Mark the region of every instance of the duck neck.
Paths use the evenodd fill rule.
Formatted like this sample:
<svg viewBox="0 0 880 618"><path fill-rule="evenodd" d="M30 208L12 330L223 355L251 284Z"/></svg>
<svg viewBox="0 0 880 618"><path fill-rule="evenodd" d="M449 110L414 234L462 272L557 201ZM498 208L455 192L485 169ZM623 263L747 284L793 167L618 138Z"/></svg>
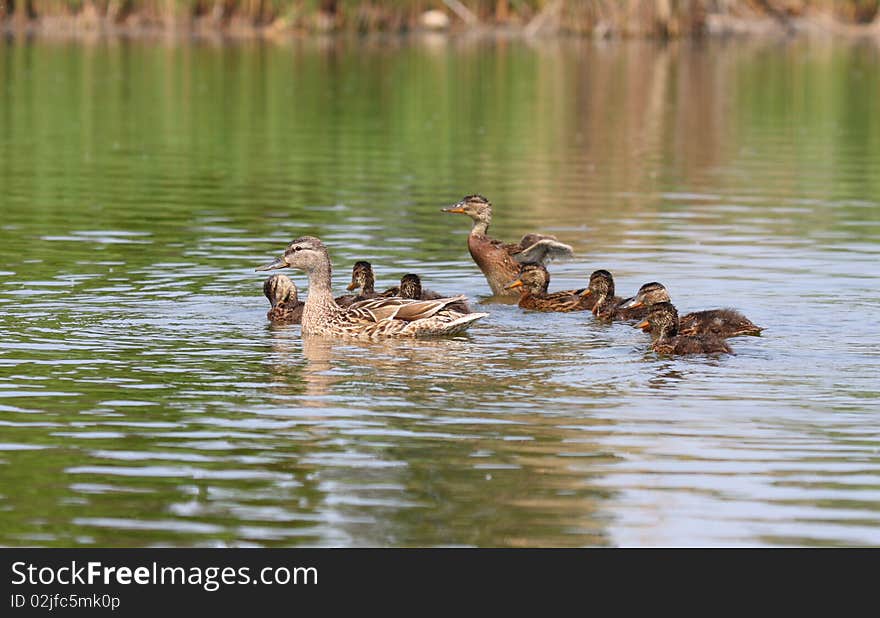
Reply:
<svg viewBox="0 0 880 618"><path fill-rule="evenodd" d="M474 221L471 232L471 236L484 236L488 233L488 228L491 222L491 215L484 215L478 219L474 219Z"/></svg>
<svg viewBox="0 0 880 618"><path fill-rule="evenodd" d="M332 270L329 258L308 272L309 286L308 295L305 302L302 320L303 329L304 333L312 330L312 326L318 323L320 319L329 312L339 311L339 308L333 297L331 281Z"/></svg>
<svg viewBox="0 0 880 618"><path fill-rule="evenodd" d="M678 325L676 320L675 322L670 324L661 326L657 340L666 340L674 338L678 335Z"/></svg>
<svg viewBox="0 0 880 618"><path fill-rule="evenodd" d="M365 279L363 285L361 289L361 294L364 295L374 294L374 287L375 285L373 276L371 272Z"/></svg>
<svg viewBox="0 0 880 618"><path fill-rule="evenodd" d="M597 315L603 309L605 304L608 297L606 292L597 292L595 302L592 309L592 314Z"/></svg>

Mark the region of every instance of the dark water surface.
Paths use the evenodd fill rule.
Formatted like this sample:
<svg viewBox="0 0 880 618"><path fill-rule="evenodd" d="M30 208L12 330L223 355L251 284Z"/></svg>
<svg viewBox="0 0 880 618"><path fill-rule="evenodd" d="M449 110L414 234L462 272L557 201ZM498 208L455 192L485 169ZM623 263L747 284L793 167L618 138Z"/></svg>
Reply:
<svg viewBox="0 0 880 618"><path fill-rule="evenodd" d="M312 545L880 545L880 292L880 52L876 45L827 41L676 45L374 39L366 42L299 42L286 45L135 42L7 42L0 46L0 545ZM672 359L649 354L647 338L626 324L596 324L589 314L536 315L505 304L480 305L492 314L463 337L440 341L357 344L302 341L298 327L269 327L256 266L275 256L290 239L307 232L330 246L339 291L354 259L372 260L381 287L414 270L431 289L485 300L489 289L465 250L468 221L438 209L473 191L486 194L496 206L495 236L511 241L530 231L553 233L576 248L578 260L552 266L554 289L583 286L593 268L610 268L625 296L647 280L663 281L682 311L732 304L767 329L762 337L734 339L735 357Z"/></svg>

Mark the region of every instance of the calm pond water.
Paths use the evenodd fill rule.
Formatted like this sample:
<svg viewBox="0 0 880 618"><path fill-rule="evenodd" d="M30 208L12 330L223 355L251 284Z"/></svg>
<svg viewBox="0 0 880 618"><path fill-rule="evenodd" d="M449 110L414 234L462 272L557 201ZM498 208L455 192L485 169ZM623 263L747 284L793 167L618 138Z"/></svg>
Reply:
<svg viewBox="0 0 880 618"><path fill-rule="evenodd" d="M0 48L0 545L279 546L880 545L880 266L880 47L843 41L684 44L371 39L364 42L212 43L6 41ZM314 233L330 246L339 291L354 260L371 259L381 287L414 270L431 289L486 300L488 287L465 249L469 221L438 209L474 191L495 202L494 235L511 241L530 231L552 233L574 246L578 259L551 267L553 289L582 287L592 269L608 268L625 296L651 279L665 282L680 310L733 305L767 328L763 336L733 339L736 357L657 358L644 335L627 324L601 325L588 314L537 315L506 304L481 304L491 315L460 338L375 344L302 342L298 327L269 327L257 265L274 257L293 237Z"/></svg>

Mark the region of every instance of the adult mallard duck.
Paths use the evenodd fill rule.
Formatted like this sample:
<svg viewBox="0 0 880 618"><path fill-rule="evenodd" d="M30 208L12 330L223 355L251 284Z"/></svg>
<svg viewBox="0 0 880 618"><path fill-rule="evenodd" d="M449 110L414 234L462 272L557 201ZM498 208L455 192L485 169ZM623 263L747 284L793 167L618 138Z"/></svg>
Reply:
<svg viewBox="0 0 880 618"><path fill-rule="evenodd" d="M653 306L643 322L636 326L650 331L654 339L651 347L658 353L672 355L734 353L730 347L723 338L708 334L700 335L683 335L679 333L679 318L675 308L670 302L662 302Z"/></svg>
<svg viewBox="0 0 880 618"><path fill-rule="evenodd" d="M464 296L425 301L404 299L398 297L369 299L355 303L346 308L340 307L333 299L331 285L331 262L325 246L318 238L307 236L294 240L287 248L283 255L272 262L257 268L259 272L290 267L306 272L309 278L309 293L305 303L302 319L302 331L304 335L374 339L390 337L417 337L451 335L464 331L475 321L485 317L487 313L462 314L448 309L448 305L465 300Z"/></svg>
<svg viewBox="0 0 880 618"><path fill-rule="evenodd" d="M519 243L508 244L492 238L487 235L492 216L492 206L488 199L480 195L469 195L455 204L441 210L448 213L466 214L474 221L468 240L468 248L473 259L485 276L494 296L517 296L517 292L506 287L508 283L515 279L519 272L519 264L514 260L514 256L542 239L555 239L555 237L532 233L524 235Z"/></svg>
<svg viewBox="0 0 880 618"><path fill-rule="evenodd" d="M548 292L550 275L544 264L553 259L573 257L572 247L554 240L543 238L534 243L530 247L515 255L515 260L522 263L517 278L506 286L507 289L518 290L520 294L519 307L526 309L548 312L567 312L589 310L594 300L584 294L585 290L568 290L551 293Z"/></svg>
<svg viewBox="0 0 880 618"><path fill-rule="evenodd" d="M684 335L712 335L725 338L743 335L760 335L763 328L756 325L737 310L728 309L714 309L688 313L680 319L680 327L679 332ZM642 286L635 297L621 305L625 309L644 307L651 307L658 304L670 302L670 297L666 288L658 282L651 282Z"/></svg>
<svg viewBox="0 0 880 618"><path fill-rule="evenodd" d="M642 319L648 313L648 309L644 307L625 309L621 306L633 298L623 299L615 295L615 286L612 274L605 269L595 271L591 274L588 288L584 293L593 299L592 313L601 320L611 321L615 319L624 320Z"/></svg>
<svg viewBox="0 0 880 618"><path fill-rule="evenodd" d="M285 323L300 324L304 307L304 302L298 300L298 294L296 286L290 278L282 274L273 274L264 283L263 288L264 294L271 304L271 308L267 314L267 318L274 323Z"/></svg>

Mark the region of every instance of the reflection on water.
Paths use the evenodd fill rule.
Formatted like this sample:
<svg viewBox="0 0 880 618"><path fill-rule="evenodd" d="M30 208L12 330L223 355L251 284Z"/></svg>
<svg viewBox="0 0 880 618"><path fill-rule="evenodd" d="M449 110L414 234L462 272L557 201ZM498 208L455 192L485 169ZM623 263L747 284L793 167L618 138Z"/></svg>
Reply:
<svg viewBox="0 0 880 618"><path fill-rule="evenodd" d="M116 40L93 44L5 42L0 62L0 501L0 543L12 545L446 545L879 544L878 301L880 119L876 113L878 48L866 43L596 44L581 41L495 42L452 39L444 44L385 39L363 42L165 46ZM487 194L495 204L494 234L510 241L529 231L551 232L575 247L579 259L552 266L552 289L581 288L594 268L614 271L619 294L629 296L645 281L662 280L682 311L732 304L767 329L762 337L733 339L735 357L671 359L649 353L646 336L625 324L599 324L588 314L537 315L494 300L466 251L467 220L442 215L438 209L473 191ZM320 236L330 246L339 291L355 259L373 261L379 289L414 271L435 291L466 294L491 315L462 336L446 340L363 343L302 339L299 327L267 325L260 277L251 270L304 232Z"/></svg>

